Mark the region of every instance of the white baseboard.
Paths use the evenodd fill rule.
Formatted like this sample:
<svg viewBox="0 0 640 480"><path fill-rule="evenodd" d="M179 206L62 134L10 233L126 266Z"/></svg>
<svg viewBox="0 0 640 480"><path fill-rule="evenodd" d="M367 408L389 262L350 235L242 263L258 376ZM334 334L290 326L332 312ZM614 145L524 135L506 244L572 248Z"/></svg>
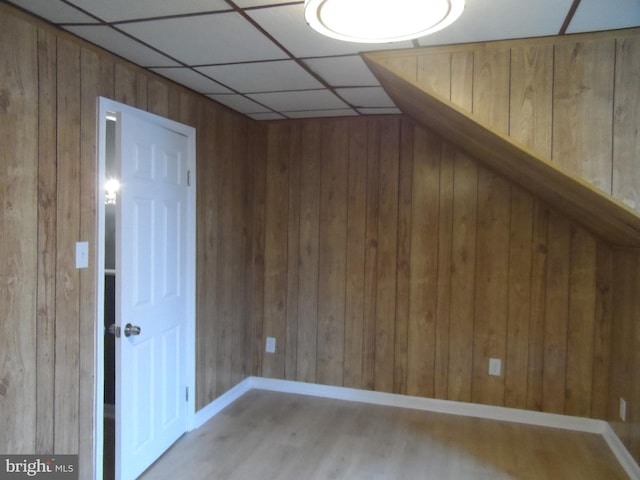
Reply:
<svg viewBox="0 0 640 480"><path fill-rule="evenodd" d="M494 406L427 398L364 390L258 377L249 377L195 414L196 424L193 428L200 426L249 390L256 389L336 399L380 405L488 419L555 428L602 435L621 465L632 480L640 480L640 468L610 425L606 421L586 418Z"/></svg>
<svg viewBox="0 0 640 480"><path fill-rule="evenodd" d="M201 426L225 408L243 395L253 387L250 386L252 377L251 377L244 380L229 390L212 402L195 413L189 426L189 431Z"/></svg>
<svg viewBox="0 0 640 480"><path fill-rule="evenodd" d="M612 427L607 423L602 436L609 446L613 454L615 455L619 462L631 479L636 480L640 480L640 467L621 440L617 435Z"/></svg>
<svg viewBox="0 0 640 480"><path fill-rule="evenodd" d="M606 422L599 420L523 410L510 408L444 400L340 387L328 386L290 381L251 377L250 380L252 388L322 397L419 410L497 420L578 431L582 432L602 434L605 428Z"/></svg>

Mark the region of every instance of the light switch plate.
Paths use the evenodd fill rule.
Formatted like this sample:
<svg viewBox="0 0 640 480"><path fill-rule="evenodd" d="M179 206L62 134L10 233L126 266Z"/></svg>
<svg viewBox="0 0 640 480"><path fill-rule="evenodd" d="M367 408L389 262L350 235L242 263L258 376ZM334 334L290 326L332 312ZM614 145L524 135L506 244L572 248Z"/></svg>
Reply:
<svg viewBox="0 0 640 480"><path fill-rule="evenodd" d="M81 269L88 268L88 250L89 252L88 242L76 242L76 247L75 258L76 268Z"/></svg>

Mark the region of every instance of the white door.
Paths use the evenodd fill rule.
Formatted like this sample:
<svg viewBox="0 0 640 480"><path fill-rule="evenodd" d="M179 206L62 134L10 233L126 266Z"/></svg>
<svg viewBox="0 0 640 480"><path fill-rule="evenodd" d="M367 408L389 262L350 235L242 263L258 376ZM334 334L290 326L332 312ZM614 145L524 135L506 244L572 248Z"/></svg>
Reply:
<svg viewBox="0 0 640 480"><path fill-rule="evenodd" d="M116 480L135 479L187 430L187 318L191 307L189 303L188 272L190 250L187 245L194 235L189 232L188 140L185 136L128 112L120 112L116 138L119 156L121 185L116 226L116 323L120 328L120 335L116 342Z"/></svg>

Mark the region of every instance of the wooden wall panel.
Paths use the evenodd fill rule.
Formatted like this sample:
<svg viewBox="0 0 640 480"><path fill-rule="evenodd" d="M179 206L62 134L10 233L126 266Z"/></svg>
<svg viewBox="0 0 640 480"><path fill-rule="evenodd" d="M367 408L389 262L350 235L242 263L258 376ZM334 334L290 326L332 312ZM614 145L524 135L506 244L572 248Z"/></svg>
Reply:
<svg viewBox="0 0 640 480"><path fill-rule="evenodd" d="M640 212L637 184L639 170L636 159L640 136L633 126L638 123L639 107L637 86L640 69L637 54L640 42L640 28L627 30L449 46L428 47L399 51L376 53L376 58L397 73L448 99L490 125L552 161L571 174L583 179ZM494 83L493 94L486 91L484 77ZM501 69L506 70L502 80L493 77ZM495 105L510 105L505 113ZM473 98L464 94L469 88L473 88ZM447 89L447 77L450 72L450 93ZM487 93L496 103L485 100Z"/></svg>
<svg viewBox="0 0 640 480"><path fill-rule="evenodd" d="M260 311L253 288L254 283L264 284L260 257L265 247L253 225L264 226L264 195L253 185L264 185L263 162L266 151L266 125L251 121L188 91L1 3L0 8L0 74L3 80L1 143L2 147L0 187L3 261L1 277L10 281L0 292L0 408L3 426L0 435L0 451L7 453L80 453L80 477L89 478L93 469L94 343L96 332L95 261L85 270L75 270L74 242L89 241L91 257L96 250L96 110L98 94L165 115L196 127L198 172L196 404L201 409L255 370L251 340L259 326L252 324L253 307Z"/></svg>
<svg viewBox="0 0 640 480"><path fill-rule="evenodd" d="M588 416L602 416L605 403L598 389L608 388L605 372L611 360L607 347L611 320L607 286L612 274L611 249L526 192L486 169L438 137L403 118L356 118L336 120L279 121L268 128L268 153L285 155L288 167L273 168L271 158L267 164L267 204L266 237L277 237L286 243L299 231L300 245L292 249L282 245L267 265L286 280L265 277L265 292L278 291L277 301L285 302L292 294L298 298L298 317L280 314L278 335L286 335L284 358L297 358L297 371L269 370L269 377L304 379L318 383ZM309 132L309 152L299 156L300 175L291 173L299 132ZM488 376L488 358L500 358L503 369L500 376ZM297 345L291 342L288 322L297 322ZM270 204L278 206L278 223L269 221ZM300 206L292 205L292 192L300 192ZM287 175L287 182L277 185L279 175ZM300 264L290 257L299 250ZM264 337L256 345L263 350ZM265 294L265 312L270 298ZM276 178L268 176L272 167Z"/></svg>
<svg viewBox="0 0 640 480"><path fill-rule="evenodd" d="M553 157L568 171L584 179L604 191L611 193L612 151L612 138L613 88L615 57L615 41L611 39L604 41L578 41L574 43L568 42L555 46L554 85Z"/></svg>
<svg viewBox="0 0 640 480"><path fill-rule="evenodd" d="M640 389L637 379L640 367L640 310L640 255L637 251L621 250L613 250L613 270L615 274L613 278L613 317L611 327L611 360L608 417L613 428L638 463L640 463L640 442L638 433L640 429ZM619 403L621 398L627 402L627 418L624 422L619 415Z"/></svg>
<svg viewBox="0 0 640 480"><path fill-rule="evenodd" d="M640 123L640 90L638 86L640 82L640 35L616 40L616 47L615 96L613 134L613 180L612 194L636 210L640 212L640 162L638 162L638 153L640 149L640 132L637 127Z"/></svg>
<svg viewBox="0 0 640 480"><path fill-rule="evenodd" d="M33 26L15 22L10 18L0 16L0 74L3 81L0 112L0 143L3 147L0 156L0 230L2 234L0 272L0 382L0 421L2 428L0 435L0 452L31 453L36 446L37 364L44 363L45 370L50 366L48 358L37 357L34 350L37 344L36 303L39 298L46 304L51 298L44 292L38 293L38 250L41 246L37 243L38 223L38 107L33 100L38 98L38 78L37 31ZM42 412L43 420L48 420L47 415ZM51 427L45 422L45 431Z"/></svg>
<svg viewBox="0 0 640 480"><path fill-rule="evenodd" d="M78 452L79 446L78 431L79 387L78 383L80 314L79 309L80 280L78 271L75 267L75 242L79 241L80 227L80 129L81 125L79 92L81 87L80 68L80 46L68 39L59 39L57 47L57 122L59 126L57 140L58 190L56 219L66 227L57 229L56 288L56 321L55 336L56 340L54 412L54 439L56 453L71 454Z"/></svg>
<svg viewBox="0 0 640 480"><path fill-rule="evenodd" d="M408 395L434 396L435 331L437 302L437 281L438 237L439 210L431 207L438 204L439 192L439 176L442 142L438 137L421 130L415 132L413 146L414 150L412 196L411 243L409 297L407 391Z"/></svg>
<svg viewBox="0 0 640 480"><path fill-rule="evenodd" d="M320 191L318 277L317 359L316 381L325 384L342 384L344 359L344 332L347 214L345 206L347 201L348 165L348 123L336 121L323 124L320 177L321 190Z"/></svg>
<svg viewBox="0 0 640 480"><path fill-rule="evenodd" d="M318 275L320 196L321 136L321 125L317 122L303 122L301 136L302 149L300 161L300 209L299 256L298 317L297 362L296 379L300 381L315 382L316 375L317 327L318 303L317 291L318 285Z"/></svg>
<svg viewBox="0 0 640 480"><path fill-rule="evenodd" d="M349 158L347 220L346 268L345 347L344 386L355 388L362 388L363 342L364 298L365 233L366 229L366 217L365 213L367 178L367 158L366 154L367 136L367 125L362 121L350 128L349 143Z"/></svg>

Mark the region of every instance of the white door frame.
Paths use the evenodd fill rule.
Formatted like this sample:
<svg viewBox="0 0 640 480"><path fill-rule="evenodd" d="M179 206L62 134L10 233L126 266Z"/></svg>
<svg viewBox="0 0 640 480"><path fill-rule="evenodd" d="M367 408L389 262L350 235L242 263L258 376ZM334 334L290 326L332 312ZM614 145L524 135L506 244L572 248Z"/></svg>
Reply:
<svg viewBox="0 0 640 480"><path fill-rule="evenodd" d="M104 366L104 299L105 225L104 189L106 165L106 121L108 115L125 112L179 133L188 138L188 154L187 163L190 173L191 187L188 194L187 223L190 234L187 240L187 254L188 262L187 281L188 313L186 323L187 344L190 348L186 355L187 361L187 384L190 392L187 407L187 431L194 428L195 406L195 336L196 220L196 132L195 128L125 105L103 97L98 97L97 134L98 138L97 149L97 239L94 257L96 262L96 318L94 348L94 404L93 453L94 463L93 480L102 479L103 464Z"/></svg>

